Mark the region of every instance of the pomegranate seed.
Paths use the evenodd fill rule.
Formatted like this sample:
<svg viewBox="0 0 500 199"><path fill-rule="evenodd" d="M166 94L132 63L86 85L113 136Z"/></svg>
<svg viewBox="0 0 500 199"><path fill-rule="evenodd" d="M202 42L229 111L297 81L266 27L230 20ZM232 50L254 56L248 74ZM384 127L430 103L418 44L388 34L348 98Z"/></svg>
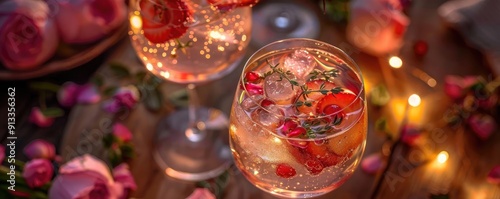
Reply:
<svg viewBox="0 0 500 199"><path fill-rule="evenodd" d="M263 99L261 102L261 106L265 108L266 107L271 106L269 105L274 105L275 103L274 101L267 99Z"/></svg>
<svg viewBox="0 0 500 199"><path fill-rule="evenodd" d="M305 165L309 172L313 175L319 174L323 169L324 168L322 164L319 160L314 159L310 159L305 162Z"/></svg>
<svg viewBox="0 0 500 199"><path fill-rule="evenodd" d="M248 82L255 82L260 79L260 78L259 74L258 74L254 72L247 72L245 75L245 80Z"/></svg>
<svg viewBox="0 0 500 199"><path fill-rule="evenodd" d="M276 170L276 175L277 175L284 178L288 178L292 177L296 175L296 170L292 167L289 165L285 163L280 163L282 164L278 164Z"/></svg>
<svg viewBox="0 0 500 199"><path fill-rule="evenodd" d="M282 127L281 128L281 129L284 133L285 135L289 133L292 130L296 128L297 128L298 124L294 121L289 119L286 119L284 122Z"/></svg>
<svg viewBox="0 0 500 199"><path fill-rule="evenodd" d="M247 91L252 95L261 95L263 94L263 90L261 86L247 82L245 83L243 88Z"/></svg>
<svg viewBox="0 0 500 199"><path fill-rule="evenodd" d="M306 133L306 129L302 127L298 127L290 131L287 135L289 137L294 137L302 135Z"/></svg>

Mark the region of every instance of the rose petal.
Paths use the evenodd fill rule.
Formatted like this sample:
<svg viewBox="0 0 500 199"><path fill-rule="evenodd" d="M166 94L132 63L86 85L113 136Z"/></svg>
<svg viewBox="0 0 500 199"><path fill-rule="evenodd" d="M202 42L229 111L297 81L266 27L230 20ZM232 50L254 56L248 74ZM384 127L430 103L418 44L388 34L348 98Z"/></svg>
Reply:
<svg viewBox="0 0 500 199"><path fill-rule="evenodd" d="M53 159L55 156L55 146L51 143L44 140L38 139L34 140L27 145L24 149L24 154L30 159L39 159L37 158L44 159Z"/></svg>
<svg viewBox="0 0 500 199"><path fill-rule="evenodd" d="M419 129L412 125L408 125L408 124L404 126L401 132L401 141L406 144L410 146L415 146L417 142L417 140L421 137L421 133Z"/></svg>
<svg viewBox="0 0 500 199"><path fill-rule="evenodd" d="M5 148L2 144L0 147L0 165L2 163L5 157Z"/></svg>
<svg viewBox="0 0 500 199"><path fill-rule="evenodd" d="M138 102L139 98L139 93L138 89L134 86L132 85L128 85L130 86L122 87L114 94L114 99L120 103L120 104L129 109L130 109Z"/></svg>
<svg viewBox="0 0 500 199"><path fill-rule="evenodd" d="M30 114L29 119L30 122L40 127L48 127L52 125L54 121L54 118L45 116L38 107L33 107Z"/></svg>
<svg viewBox="0 0 500 199"><path fill-rule="evenodd" d="M185 199L215 199L215 197L208 189L204 188L196 188L192 194Z"/></svg>
<svg viewBox="0 0 500 199"><path fill-rule="evenodd" d="M77 157L73 159L69 162L64 165L60 167L59 173L64 174L69 174L81 172L95 172L96 176L97 175L103 176L101 177L108 182L113 182L113 179L106 164L102 161L98 159L93 156L86 154L85 155Z"/></svg>
<svg viewBox="0 0 500 199"><path fill-rule="evenodd" d="M39 187L45 184L51 180L54 172L53 169L51 162L45 159L33 159L25 164L22 175L24 179L25 179L29 187L34 188Z"/></svg>
<svg viewBox="0 0 500 199"><path fill-rule="evenodd" d="M382 155L378 153L374 153L366 157L362 160L361 165L362 170L368 174L374 174L376 173L384 167L384 163L382 159Z"/></svg>
<svg viewBox="0 0 500 199"><path fill-rule="evenodd" d="M77 98L77 102L82 103L90 104L95 103L97 103L100 99L101 98L96 86L95 86L91 84L86 84L81 87Z"/></svg>
<svg viewBox="0 0 500 199"><path fill-rule="evenodd" d="M444 91L450 98L454 99L458 99L462 97L464 93L463 80L461 77L452 75L449 75L445 77Z"/></svg>
<svg viewBox="0 0 500 199"><path fill-rule="evenodd" d="M499 184L500 182L500 164L499 166L495 166L488 174L487 179L488 182L495 184Z"/></svg>
<svg viewBox="0 0 500 199"><path fill-rule="evenodd" d="M127 142L131 140L132 138L132 134L130 131L126 126L118 122L113 125L113 135L114 135L118 138L125 142Z"/></svg>
<svg viewBox="0 0 500 199"><path fill-rule="evenodd" d="M483 140L485 140L489 138L493 132L493 131L497 129L497 125L493 117L489 115L477 114L473 114L475 115L470 116L468 120L468 123L471 128L476 135Z"/></svg>
<svg viewBox="0 0 500 199"><path fill-rule="evenodd" d="M135 190L137 189L137 186L135 182L134 178L131 173L129 169L128 164L124 163L122 163L113 169L113 175L115 182L116 182L122 185L124 189Z"/></svg>
<svg viewBox="0 0 500 199"><path fill-rule="evenodd" d="M70 107L74 105L75 104L80 91L80 86L72 82L67 82L63 84L61 88L58 92L58 103L65 107Z"/></svg>

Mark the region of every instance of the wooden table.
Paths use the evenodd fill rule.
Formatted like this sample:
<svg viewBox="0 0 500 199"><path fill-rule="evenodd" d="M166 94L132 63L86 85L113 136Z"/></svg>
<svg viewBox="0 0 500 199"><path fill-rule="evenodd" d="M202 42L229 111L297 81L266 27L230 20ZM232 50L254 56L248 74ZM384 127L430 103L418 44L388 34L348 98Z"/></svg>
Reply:
<svg viewBox="0 0 500 199"><path fill-rule="evenodd" d="M452 198L500 198L500 187L486 183L486 175L493 166L500 164L500 133L496 132L488 141L480 142L468 129L452 129L442 123L443 115L451 102L443 93L443 79L446 74L465 75L488 74L488 69L478 52L466 46L459 34L443 26L437 15L436 10L445 0L423 0L414 2L408 13L412 21L399 55L404 61L404 66L400 69L393 69L388 66L386 57L374 57L352 49L345 40L344 27L322 19L322 29L319 39L338 46L346 50L362 69L368 92L377 84L386 84L392 96L390 104L381 108L369 106L369 129L365 156L374 153L381 152L383 147L392 149L392 153L387 157L388 167L376 175L368 175L358 169L346 183L338 189L318 198L426 198L431 194L449 193ZM27 124L28 107L33 106L34 100L27 99L23 106L19 125L23 125L23 145L29 140L40 137L45 137L57 144L62 137L58 150L66 160L77 155L89 153L102 157L104 156L100 139L106 133L110 133L110 122L121 122L130 128L134 135L133 141L137 155L130 165L139 188L133 195L136 198L154 199L166 198L170 199L185 198L195 189L195 183L181 181L168 177L159 169L152 156L153 136L158 121L174 109L173 104L166 104L159 112L150 112L141 103L131 111L123 114L113 115L103 112L100 104L88 105L78 105L71 110L69 117L59 119L51 129L37 129ZM203 97L204 105L217 107L228 114L242 66L219 80L198 87L199 95ZM422 148L410 148L399 142L388 142L384 136L374 130L374 121L383 116L388 118L390 131L397 132L405 122L425 127L428 131L424 136L428 142ZM237 199L254 198L266 199L275 197L258 189L252 185L238 172L232 172L229 184L224 191L223 198ZM107 56L107 62L118 61L127 64L131 70L143 70L134 53L127 38ZM414 161L413 154L424 154L431 157L441 150L449 151L450 157L444 169L437 168L432 161L424 162ZM407 97L412 93L418 93L423 100L418 109L410 110L408 120L403 122L401 107L405 105ZM413 55L412 46L415 40L426 40L429 44L429 52L423 59ZM415 69L423 71L437 80L437 86L433 88L426 86L410 73ZM169 93L183 88L180 84L164 83L161 88L163 93ZM101 75L109 74L109 68L104 64L95 73ZM258 47L250 46L245 59ZM116 80L108 80L114 84L120 84ZM63 135L61 128L65 125ZM7 142L3 136L2 143Z"/></svg>

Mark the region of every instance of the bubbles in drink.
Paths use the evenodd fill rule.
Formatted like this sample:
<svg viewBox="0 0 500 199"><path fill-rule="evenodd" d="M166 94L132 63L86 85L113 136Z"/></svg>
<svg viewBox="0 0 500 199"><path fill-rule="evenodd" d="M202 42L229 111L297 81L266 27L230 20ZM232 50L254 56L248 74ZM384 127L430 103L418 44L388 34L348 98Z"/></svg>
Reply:
<svg viewBox="0 0 500 199"><path fill-rule="evenodd" d="M304 50L295 50L294 52L287 56L285 56L282 67L285 71L287 70L292 72L297 78L302 79L304 78L316 67L317 63L312 55L310 55L308 51Z"/></svg>
<svg viewBox="0 0 500 199"><path fill-rule="evenodd" d="M292 88L293 85L287 80L279 74L275 73L265 78L264 83L264 92L266 96L270 99L274 101L278 104L290 104L293 99L293 98L298 90L298 89L297 85ZM287 77L291 79L295 79L296 78L292 75L288 75Z"/></svg>

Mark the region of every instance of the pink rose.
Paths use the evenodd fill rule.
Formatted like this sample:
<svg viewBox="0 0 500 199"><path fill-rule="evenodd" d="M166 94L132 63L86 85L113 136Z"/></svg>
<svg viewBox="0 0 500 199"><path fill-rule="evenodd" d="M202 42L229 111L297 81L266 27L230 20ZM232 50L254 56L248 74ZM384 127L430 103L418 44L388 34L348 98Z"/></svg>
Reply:
<svg viewBox="0 0 500 199"><path fill-rule="evenodd" d="M41 108L35 107L33 107L30 114L29 119L30 122L40 127L48 127L52 125L54 121L54 118L52 117L45 116L40 109Z"/></svg>
<svg viewBox="0 0 500 199"><path fill-rule="evenodd" d="M54 199L82 199L86 198L97 199L117 199L122 193L121 186L115 183L107 165L103 162L90 155L82 155L84 156L76 157L69 162L61 166L59 170L59 174L54 180L49 192L49 198Z"/></svg>
<svg viewBox="0 0 500 199"><path fill-rule="evenodd" d="M132 138L132 134L128 128L124 125L118 122L113 125L113 135L124 142L127 142L131 140Z"/></svg>
<svg viewBox="0 0 500 199"><path fill-rule="evenodd" d="M185 199L215 199L215 197L208 189L204 188L196 188L194 192L189 196Z"/></svg>
<svg viewBox="0 0 500 199"><path fill-rule="evenodd" d="M354 45L365 52L376 55L384 55L398 50L402 46L404 33L409 23L409 19L403 14L401 4L399 0L356 0L351 3L351 16L346 30L347 32L347 39Z"/></svg>
<svg viewBox="0 0 500 199"><path fill-rule="evenodd" d="M12 0L0 2L0 45L0 59L7 68L13 70L25 70L32 69L39 66L53 56L58 45L58 37L57 30L52 18L48 15L50 14L49 8L44 1L22 0Z"/></svg>
<svg viewBox="0 0 500 199"><path fill-rule="evenodd" d="M24 149L24 154L30 159L53 159L55 156L55 148L53 144L46 141L45 140L37 139L38 140L34 140L27 145Z"/></svg>
<svg viewBox="0 0 500 199"><path fill-rule="evenodd" d="M123 23L126 17L126 7L123 0L59 0L58 3L59 8L56 14L56 20L62 40L67 43L87 43L97 41L108 34Z"/></svg>
<svg viewBox="0 0 500 199"><path fill-rule="evenodd" d="M465 89L469 88L470 87L478 81L477 77L470 76L464 77L457 76L453 75L449 75L445 77L445 81L444 88L445 92L450 98L454 99L458 99L462 98L466 91Z"/></svg>
<svg viewBox="0 0 500 199"><path fill-rule="evenodd" d="M374 174L381 170L384 166L384 163L382 159L382 155L378 153L374 153L366 157L362 160L361 165L362 170L368 174Z"/></svg>
<svg viewBox="0 0 500 199"><path fill-rule="evenodd" d="M113 175L115 182L121 186L123 191L122 196L119 198L123 198L123 199L127 197L129 192L137 189L137 186L127 164L126 163L122 163L113 169Z"/></svg>
<svg viewBox="0 0 500 199"><path fill-rule="evenodd" d="M29 187L34 188L42 186L51 180L54 172L53 167L50 161L46 159L34 159L26 163L22 174L23 177L26 181Z"/></svg>

